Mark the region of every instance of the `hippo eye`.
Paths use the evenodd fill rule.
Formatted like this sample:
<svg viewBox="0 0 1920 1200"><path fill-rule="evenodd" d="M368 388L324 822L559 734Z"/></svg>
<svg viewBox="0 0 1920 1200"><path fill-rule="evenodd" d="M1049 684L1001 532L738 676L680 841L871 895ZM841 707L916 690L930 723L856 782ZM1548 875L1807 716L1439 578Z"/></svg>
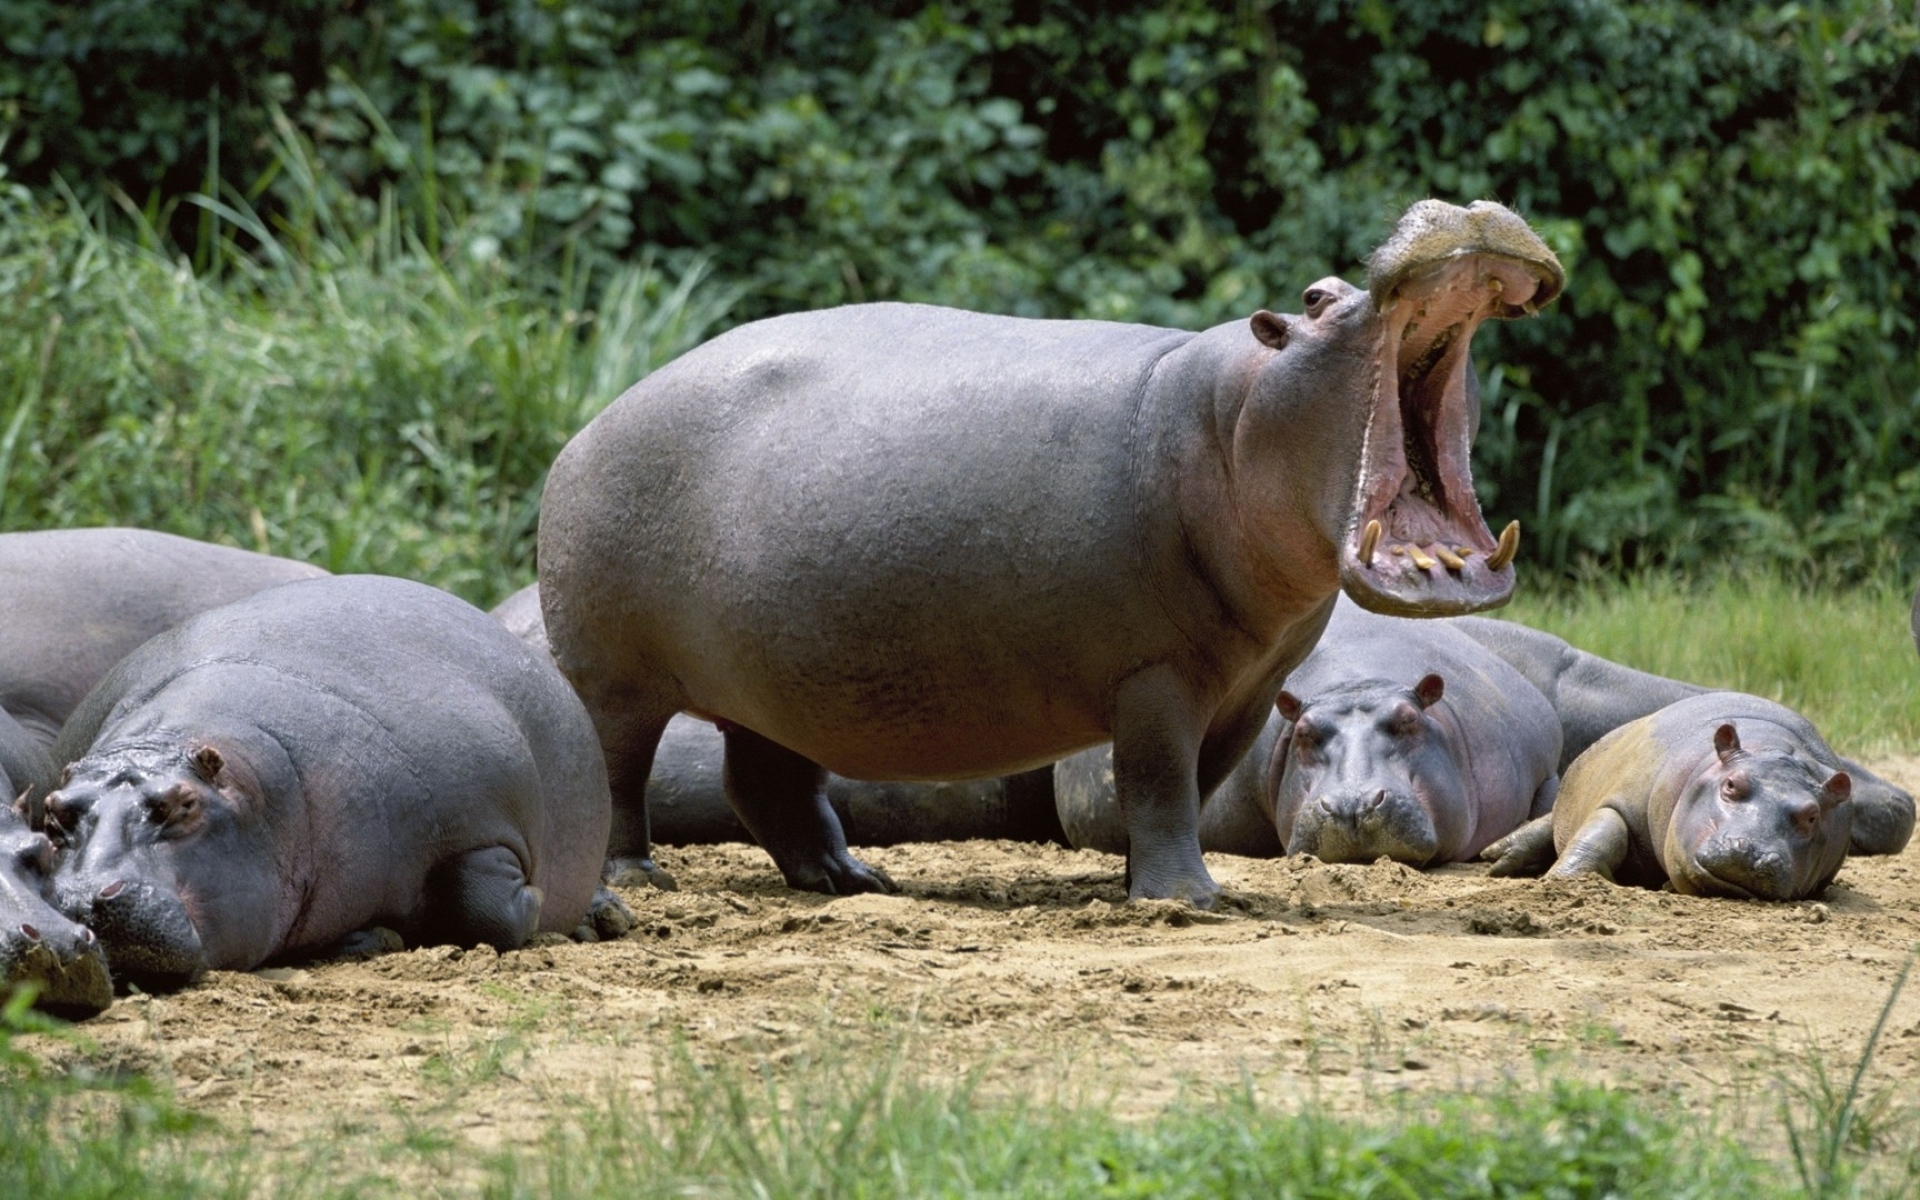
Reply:
<svg viewBox="0 0 1920 1200"><path fill-rule="evenodd" d="M1724 778L1720 787L1720 796L1730 801L1744 801L1750 793L1750 782L1744 773L1733 773Z"/></svg>
<svg viewBox="0 0 1920 1200"><path fill-rule="evenodd" d="M1310 287L1303 293L1304 313L1310 318L1316 318L1322 314L1335 297L1328 290L1317 287Z"/></svg>
<svg viewBox="0 0 1920 1200"><path fill-rule="evenodd" d="M55 851L53 843L47 836L35 836L17 855L17 864L26 872L43 876L52 876L55 866Z"/></svg>

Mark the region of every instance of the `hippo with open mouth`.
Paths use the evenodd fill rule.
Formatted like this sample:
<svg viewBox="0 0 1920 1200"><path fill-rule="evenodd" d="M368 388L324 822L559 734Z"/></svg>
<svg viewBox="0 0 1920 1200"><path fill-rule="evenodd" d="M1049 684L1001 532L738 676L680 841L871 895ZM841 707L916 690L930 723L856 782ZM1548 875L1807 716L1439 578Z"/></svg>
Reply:
<svg viewBox="0 0 1920 1200"><path fill-rule="evenodd" d="M248 969L275 959L325 953L375 925L394 929L410 942L517 947L536 931L570 932L616 901L598 886L611 810L591 721L562 676L481 611L426 584L375 576L344 576L291 583L203 614L147 642L110 671L71 718L54 750L69 776L47 800L48 820L68 848L55 879L59 905L103 940L115 976L151 989L189 984L207 969Z"/></svg>
<svg viewBox="0 0 1920 1200"><path fill-rule="evenodd" d="M1669 885L1679 893L1790 901L1816 895L1833 880L1848 853L1853 813L1851 777L1812 725L1795 711L1762 698L1735 692L1709 692L1670 704L1599 739L1566 770L1552 817L1523 827L1485 850L1499 875L1526 873L1530 864L1552 861L1547 877L1564 879L1595 873L1622 884Z"/></svg>
<svg viewBox="0 0 1920 1200"><path fill-rule="evenodd" d="M1264 312L1199 333L1105 322L1028 320L904 304L864 305L757 321L721 336L646 377L573 438L550 470L539 529L540 598L555 660L587 704L606 754L616 807L612 866L650 867L644 789L662 730L682 710L716 722L725 736L727 791L737 813L792 886L830 892L891 889L892 881L852 856L823 789L826 770L859 779L932 780L1015 774L1111 739L1132 896L1216 900L1195 827L1201 802L1259 734L1287 672L1312 649L1340 590L1377 612L1432 616L1495 607L1511 596L1517 525L1495 539L1478 509L1468 463L1479 405L1467 349L1482 320L1528 315L1562 290L1562 267L1524 221L1498 204L1416 203L1370 260L1366 290L1332 277L1307 287L1299 315Z"/></svg>

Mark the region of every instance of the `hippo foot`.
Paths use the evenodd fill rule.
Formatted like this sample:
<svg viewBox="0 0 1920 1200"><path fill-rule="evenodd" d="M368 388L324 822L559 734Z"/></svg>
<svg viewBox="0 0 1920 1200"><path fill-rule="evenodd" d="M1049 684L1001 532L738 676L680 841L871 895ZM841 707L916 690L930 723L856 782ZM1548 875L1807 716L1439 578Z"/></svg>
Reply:
<svg viewBox="0 0 1920 1200"><path fill-rule="evenodd" d="M1553 818L1550 813L1527 823L1483 849L1479 855L1480 861L1492 863L1488 875L1498 877L1540 876L1553 866L1556 854L1553 838Z"/></svg>
<svg viewBox="0 0 1920 1200"><path fill-rule="evenodd" d="M586 915L570 936L578 942L613 941L625 937L638 923L629 906L609 889L603 888L595 894Z"/></svg>
<svg viewBox="0 0 1920 1200"><path fill-rule="evenodd" d="M788 863L779 864L789 887L831 895L851 895L865 893L895 894L900 891L899 886L881 869L864 863L843 850L823 856L816 862L795 865Z"/></svg>
<svg viewBox="0 0 1920 1200"><path fill-rule="evenodd" d="M400 934L389 928L377 926L349 934L343 938L332 948L327 957L341 960L360 961L406 950L405 942Z"/></svg>
<svg viewBox="0 0 1920 1200"><path fill-rule="evenodd" d="M603 870L603 880L614 886L623 887L651 886L662 891L679 891L677 882L671 874L659 867L650 856L640 857L620 857L608 859Z"/></svg>

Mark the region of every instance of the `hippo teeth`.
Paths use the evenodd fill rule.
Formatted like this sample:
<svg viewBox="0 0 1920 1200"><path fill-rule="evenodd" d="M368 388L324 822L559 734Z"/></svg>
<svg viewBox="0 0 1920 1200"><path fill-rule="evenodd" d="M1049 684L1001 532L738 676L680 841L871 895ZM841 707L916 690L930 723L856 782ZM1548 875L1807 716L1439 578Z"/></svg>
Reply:
<svg viewBox="0 0 1920 1200"><path fill-rule="evenodd" d="M1501 570L1514 560L1519 545L1520 523L1517 519L1510 522L1501 533L1494 553L1487 558L1487 565L1494 571Z"/></svg>

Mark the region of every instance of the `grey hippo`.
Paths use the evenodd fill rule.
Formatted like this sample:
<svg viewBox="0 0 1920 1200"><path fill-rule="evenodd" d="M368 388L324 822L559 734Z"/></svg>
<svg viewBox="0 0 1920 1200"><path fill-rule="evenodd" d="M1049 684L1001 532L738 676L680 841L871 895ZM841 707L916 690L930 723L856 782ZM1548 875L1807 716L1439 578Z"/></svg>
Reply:
<svg viewBox="0 0 1920 1200"><path fill-rule="evenodd" d="M93 932L53 908L53 878L56 862L56 849L42 831L45 797L55 783L55 772L46 750L21 726L0 709L0 823L0 998L29 983L36 987L36 1005L64 1015L81 1016L101 1011L112 1002L112 986L103 950Z"/></svg>
<svg viewBox="0 0 1920 1200"><path fill-rule="evenodd" d="M84 528L0 534L0 650L0 705L49 748L69 715L109 668L146 640L192 616L281 583L327 574L308 564L153 531L127 528Z"/></svg>
<svg viewBox="0 0 1920 1200"><path fill-rule="evenodd" d="M1288 677L1257 748L1204 803L1199 828L1203 849L1247 855L1310 854L1328 862L1369 862L1384 857L1419 867L1473 859L1486 845L1553 807L1562 734L1554 709L1518 671L1447 620L1413 620L1370 613L1342 598L1315 650ZM1054 771L1062 825L1075 846L1121 852L1126 834L1113 798L1110 754L1101 747L1064 760Z"/></svg>
<svg viewBox="0 0 1920 1200"><path fill-rule="evenodd" d="M887 845L910 842L991 838L1064 844L1054 805L1051 767L1012 776L937 782L858 781L830 773L826 786L827 797L850 845ZM647 785L647 814L651 840L672 846L753 840L729 803L723 783L724 738L714 724L681 714L670 720L658 744ZM494 617L541 655L550 653L535 584L517 590L491 610ZM665 885L670 879L656 868L652 880Z"/></svg>
<svg viewBox="0 0 1920 1200"><path fill-rule="evenodd" d="M144 644L109 672L67 723L54 755L71 763L68 778L47 802L48 819L70 848L56 875L56 896L69 915L90 925L105 943L114 975L151 988L188 983L206 969L248 969L272 960L326 952L372 926L390 927L412 943L520 945L536 931L573 932L593 907L612 901L598 886L611 812L603 765L590 721L564 678L483 612L438 589L394 578L346 575L288 584L202 614Z"/></svg>
<svg viewBox="0 0 1920 1200"><path fill-rule="evenodd" d="M1817 895L1835 877L1848 852L1853 814L1851 777L1811 724L1790 709L1753 695L1711 691L1679 701L1603 736L1567 769L1550 823L1550 840L1542 846L1541 823L1530 824L1486 853L1508 867L1554 860L1547 876L1562 879L1595 873L1620 883L1658 886L1668 882L1679 893L1787 900Z"/></svg>
<svg viewBox="0 0 1920 1200"><path fill-rule="evenodd" d="M1300 315L1256 314L1200 332L1102 322L1028 320L904 304L864 305L774 318L739 327L657 370L614 402L563 449L545 484L538 547L542 608L555 659L587 704L606 752L616 806L615 859L649 868L645 787L663 730L683 710L720 726L732 805L792 886L833 893L893 888L890 880L852 856L824 791L825 771L872 780L943 780L1019 773L1111 739L1132 896L1216 901L1196 830L1201 801L1255 741L1287 672L1311 650L1341 589L1376 611L1435 616L1497 606L1511 595L1518 526L1495 539L1479 511L1468 462L1479 411L1468 345L1482 320L1527 315L1562 290L1562 267L1522 219L1496 204L1412 206L1370 261L1366 290L1331 277L1306 288Z"/></svg>

